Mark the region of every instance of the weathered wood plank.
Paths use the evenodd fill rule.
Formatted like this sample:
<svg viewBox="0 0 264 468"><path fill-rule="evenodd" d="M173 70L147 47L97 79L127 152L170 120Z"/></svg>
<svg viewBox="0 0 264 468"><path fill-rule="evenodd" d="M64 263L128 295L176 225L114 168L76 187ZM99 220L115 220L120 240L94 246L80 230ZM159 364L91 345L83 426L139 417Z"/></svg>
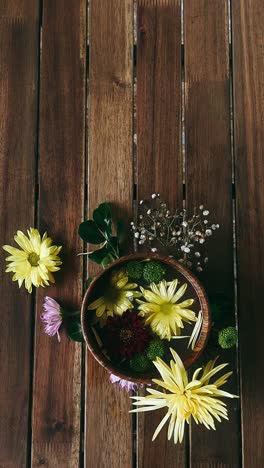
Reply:
<svg viewBox="0 0 264 468"><path fill-rule="evenodd" d="M137 171L138 197L149 197L153 190L161 193L163 198L172 206L182 201L182 167L181 144L181 27L180 4L179 0L163 2L159 0L149 1L138 0L138 34L137 57Z"/></svg>
<svg viewBox="0 0 264 468"><path fill-rule="evenodd" d="M215 235L208 252L209 260L208 268L202 278L209 294L224 293L233 299L233 257L232 244L233 240L232 217L232 162L230 142L229 53L228 22L228 2L220 0L194 2L190 0L185 2L184 18L185 52L185 108L186 142L186 193L187 205L196 206L204 203L212 213L215 220L220 224L221 228ZM230 421L217 424L217 433L193 424L191 430L190 463L192 467L239 467L239 423L236 412L238 403L228 401ZM235 354L231 352L221 359L231 363L231 367L236 368ZM233 376L229 389L235 393L238 391L235 381Z"/></svg>
<svg viewBox="0 0 264 468"><path fill-rule="evenodd" d="M104 200L114 204L118 212L122 211L124 216L129 219L132 215L133 185L132 128L133 106L133 0L91 0L89 10L90 69L89 74L89 114L88 123L89 145L88 170L89 205L88 210L91 215L94 208ZM110 384L107 372L99 366L91 355L87 352L86 427L86 463L88 467L132 467L132 419L129 413L130 403L129 396L117 387ZM89 274L96 271L93 265L89 265Z"/></svg>
<svg viewBox="0 0 264 468"><path fill-rule="evenodd" d="M37 121L39 28L39 2L32 0L11 0L0 3L0 106L1 112L0 135L0 180L2 191L0 202L1 217L0 222L0 244L14 244L13 237L18 229L25 230L34 224L36 137ZM27 467L28 425L30 398L31 337L32 321L32 296L23 290L19 291L17 283L12 283L10 274L5 274L5 256L2 250L1 261L1 279L0 288L2 300L2 324L0 336L0 372L1 376L0 399L0 467Z"/></svg>
<svg viewBox="0 0 264 468"><path fill-rule="evenodd" d="M34 2L34 4L32 0L22 0L19 2L16 0L1 0L0 9L0 14L1 20L4 20L11 24L15 21L21 20L22 22L30 20L28 19L33 20L39 24L39 19L40 12L39 8L40 6L39 2Z"/></svg>
<svg viewBox="0 0 264 468"><path fill-rule="evenodd" d="M264 18L263 2L259 0L243 0L239 2L232 2L234 91L234 127L235 159L237 233L238 249L238 294L241 372L242 428L242 449L243 467L248 468L262 468L264 461L264 408L263 403L264 381L263 367L262 332L264 325L264 317L262 311L262 304L264 273L264 251L262 238L264 230L264 199L263 195L264 173L264 64L263 56L264 44L263 26Z"/></svg>
<svg viewBox="0 0 264 468"><path fill-rule="evenodd" d="M47 231L58 245L63 245L62 257L63 261L62 271L56 275L56 284L47 290L39 290L37 294L37 305L34 380L32 466L71 467L79 467L80 435L81 373L81 346L68 340L65 335L60 343L44 335L39 319L44 295L48 295L60 301L65 306L76 308L80 306L82 290L82 261L75 255L82 250L82 243L78 240L77 229L83 214L84 203L85 129L85 75L86 53L86 0L70 0L65 8L64 0L54 1L45 1L43 7L41 77L39 156L39 226L42 232Z"/></svg>
<svg viewBox="0 0 264 468"><path fill-rule="evenodd" d="M171 208L182 205L183 188L182 167L181 136L181 20L180 1L176 0L163 1L159 0L138 0L138 12L137 69L137 184L138 200L149 197L154 192L160 192L161 196L168 202ZM155 442L151 441L153 434L162 416L162 412L158 411L151 414L138 414L138 467L168 468L185 466L185 442L180 446L175 447L173 442L168 442L166 430L162 431Z"/></svg>

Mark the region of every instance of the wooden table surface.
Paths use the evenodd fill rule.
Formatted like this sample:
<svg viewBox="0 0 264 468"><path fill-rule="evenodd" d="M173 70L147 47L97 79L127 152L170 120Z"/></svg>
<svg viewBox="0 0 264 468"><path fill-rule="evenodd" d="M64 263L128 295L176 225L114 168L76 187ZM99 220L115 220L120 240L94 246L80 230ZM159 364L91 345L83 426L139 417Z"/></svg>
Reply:
<svg viewBox="0 0 264 468"><path fill-rule="evenodd" d="M264 276L264 63L264 0L210 0L162 0L89 0L30 0L0 0L0 180L2 188L0 227L0 245L12 243L14 232L33 226L49 233L56 243L63 246L63 267L54 286L31 295L17 287L5 272L5 254L1 254L1 297L0 358L1 374L0 399L0 468L46 467L57 468L136 468L264 468L264 371L262 350L264 322L263 294ZM158 190L171 206L206 204L221 227L211 245L209 267L202 279L210 293L223 292L232 298L239 330L239 348L223 355L235 370L229 389L242 395L240 400L229 403L230 420L219 425L216 432L191 425L181 446L167 441L164 430L153 444L150 439L161 415L154 414L132 418L128 412L131 403L128 395L109 383L109 376L82 347L63 336L61 343L44 335L39 318L44 295L49 295L74 308L80 307L84 279L94 268L75 255L83 249L77 234L78 225L99 202L108 201L128 219L132 219L136 201Z"/></svg>

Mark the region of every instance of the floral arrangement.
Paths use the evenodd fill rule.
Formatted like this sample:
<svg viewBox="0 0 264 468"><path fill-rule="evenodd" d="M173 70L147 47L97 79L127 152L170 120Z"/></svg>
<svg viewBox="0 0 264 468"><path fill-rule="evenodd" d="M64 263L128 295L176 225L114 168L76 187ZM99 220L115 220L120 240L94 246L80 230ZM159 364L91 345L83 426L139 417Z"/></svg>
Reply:
<svg viewBox="0 0 264 468"><path fill-rule="evenodd" d="M96 343L113 366L132 376L128 381L111 373L110 382L129 392L135 392L142 385L133 381L137 377L151 376L152 384L146 388L148 396L133 396L135 408L131 412L152 411L167 407L167 411L153 435L153 440L168 421L168 440L173 437L174 443L183 441L185 422L189 423L192 417L197 424L202 424L208 429L215 429L215 420L229 419L226 406L222 399L237 397L221 389L231 375L232 371L214 379L215 375L225 368L227 364L216 365L217 356L222 350L237 345L237 330L227 318L230 305L223 296L210 298L213 327L208 344L203 354L191 369L192 377L188 377L180 349L184 348L186 356L194 350L200 336L203 323L203 312L199 307L195 292L170 264L159 260L148 253L144 258L129 259L106 270L101 283L94 291L87 308L91 327ZM147 247L149 252L162 254L175 259L198 274L204 270L208 262L206 243L220 226L209 221L210 213L202 204L191 212L184 209L172 212L156 192L149 200L139 202L137 222L132 221L131 226L136 248ZM13 273L12 281L18 281L19 287L24 283L28 292L32 293L32 287L47 287L54 279L53 273L58 271L62 264L60 257L61 247L57 247L45 232L42 237L37 229L30 228L26 235L19 230L13 238L20 248L7 245L2 247L11 255L6 258L8 265L6 271ZM114 226L110 207L106 202L93 211L93 218L80 224L78 234L84 242L96 246L95 250L82 253L98 264L104 269L122 256L123 222L119 221ZM71 340L84 341L80 320L80 311L68 311L51 297L45 296L41 318L45 333L61 340L60 333L63 327ZM95 277L89 277L85 284L87 289ZM179 339L182 344L178 347Z"/></svg>

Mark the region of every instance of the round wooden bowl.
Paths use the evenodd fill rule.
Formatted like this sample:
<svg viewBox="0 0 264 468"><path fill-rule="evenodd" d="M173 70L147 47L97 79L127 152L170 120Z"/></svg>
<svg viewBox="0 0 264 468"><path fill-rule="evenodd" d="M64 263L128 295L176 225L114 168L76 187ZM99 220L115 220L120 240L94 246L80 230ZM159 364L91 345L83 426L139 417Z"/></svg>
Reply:
<svg viewBox="0 0 264 468"><path fill-rule="evenodd" d="M196 309L196 313L201 309L203 316L203 320L199 337L194 350L190 350L188 355L185 358L181 356L186 369L192 365L199 357L205 348L211 327L211 320L208 300L205 292L199 281L192 272L173 259L155 254L138 253L125 256L112 263L109 267L101 271L90 284L86 292L82 303L81 314L81 321L83 334L89 350L97 361L109 372L123 379L135 382L139 384L151 384L151 379L158 375L155 371L146 373L136 373L131 370L125 370L115 365L107 358L98 344L91 326L92 325L93 311L87 310L89 304L96 298L95 294L98 282L103 280L103 277L109 275L109 272L119 266L119 267L131 260L140 260L149 259L156 260L169 266L177 272L176 276L179 280L188 284L187 290L189 295L191 290L193 291L191 297L195 297Z"/></svg>

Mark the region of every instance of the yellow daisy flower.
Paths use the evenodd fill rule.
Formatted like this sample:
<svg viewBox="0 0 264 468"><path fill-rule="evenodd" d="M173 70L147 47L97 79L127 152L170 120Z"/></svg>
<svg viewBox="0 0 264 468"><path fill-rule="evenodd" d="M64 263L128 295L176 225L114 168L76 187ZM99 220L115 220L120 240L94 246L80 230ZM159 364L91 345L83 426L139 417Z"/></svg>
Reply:
<svg viewBox="0 0 264 468"><path fill-rule="evenodd" d="M100 297L88 306L88 310L96 310L96 315L100 318L104 316L122 315L126 311L133 308L133 305L131 301L134 297L140 297L141 293L133 290L139 286L135 283L129 283L127 274L123 270L119 270L112 273L110 277L109 285L105 287L104 295Z"/></svg>
<svg viewBox="0 0 264 468"><path fill-rule="evenodd" d="M180 358L175 351L170 349L174 360L171 360L169 367L162 359L158 358L153 362L162 377L163 380L153 379L154 383L166 390L160 391L147 387L147 391L151 394L144 397L132 397L136 402L132 403L139 407L130 412L142 412L156 410L164 407L168 407L168 411L158 426L153 436L154 440L166 422L170 419L168 430L169 441L174 433L174 443L182 442L184 434L185 422L189 423L191 416L197 424L202 424L208 429L215 429L214 417L219 422L223 419L228 419L228 415L225 403L221 401L221 397L238 398L237 396L218 389L226 383L232 372L228 372L213 383L209 383L211 378L217 373L229 364L222 364L214 367L216 359L208 362L199 378L202 369L197 369L194 373L191 381L189 383L187 373Z"/></svg>
<svg viewBox="0 0 264 468"><path fill-rule="evenodd" d="M52 245L52 239L48 237L46 232L41 239L40 232L36 229L31 228L27 231L28 237L21 231L17 231L17 233L14 237L14 239L21 249L21 250L8 245L3 246L4 250L11 254L6 259L9 263L5 271L15 273L11 279L18 282L20 288L25 280L25 287L30 294L32 291L32 285L36 287L49 285L49 282L55 282L52 272L56 272L60 269L59 267L62 263L58 255L62 247Z"/></svg>
<svg viewBox="0 0 264 468"><path fill-rule="evenodd" d="M192 305L194 301L193 299L188 299L178 304L179 299L184 295L187 287L186 283L181 286L177 291L178 280L176 279L173 281L168 283L164 280L157 285L153 283L150 286L150 291L141 287L142 294L145 300L136 300L139 304L140 315L145 317L145 323L151 327L154 333L160 336L161 339L171 340L172 337L181 335L181 330L184 326L183 322L190 323L197 320L195 313L187 308Z"/></svg>

